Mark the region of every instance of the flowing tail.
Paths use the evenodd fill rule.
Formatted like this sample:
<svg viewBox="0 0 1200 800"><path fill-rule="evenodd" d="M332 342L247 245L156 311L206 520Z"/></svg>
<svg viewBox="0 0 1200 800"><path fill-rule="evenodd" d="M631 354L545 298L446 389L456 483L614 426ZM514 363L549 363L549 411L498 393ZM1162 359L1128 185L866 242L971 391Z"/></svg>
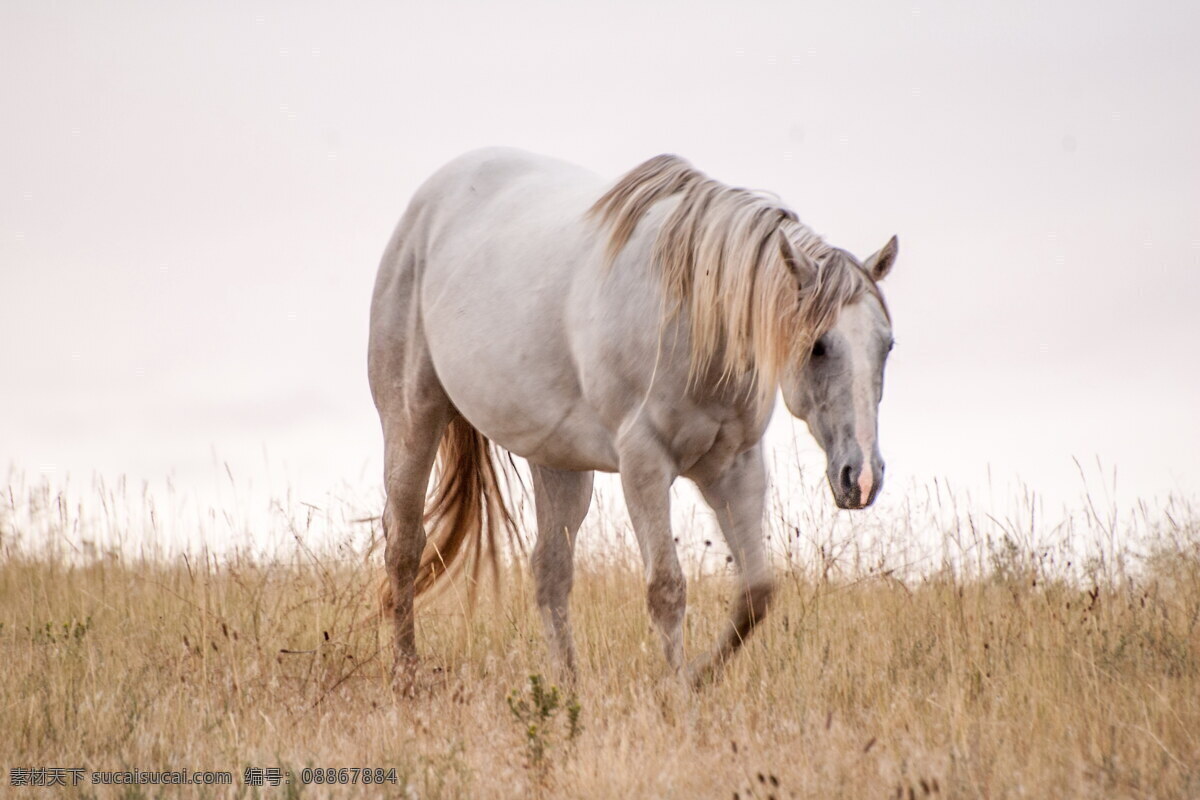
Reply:
<svg viewBox="0 0 1200 800"><path fill-rule="evenodd" d="M439 446L438 458L439 464L436 487L426 506L425 516L428 538L416 580L415 590L418 595L434 587L444 576L470 568L472 596L478 584L480 571L485 561L498 581L498 540L503 532L514 545L523 550L517 524L501 489L510 483L502 465L495 460L501 455L488 439L461 416L456 416L449 424Z"/></svg>
<svg viewBox="0 0 1200 800"><path fill-rule="evenodd" d="M503 490L509 486L509 475L498 461L502 456L498 448L461 416L455 416L448 426L439 445L435 487L426 502L424 521L428 536L415 582L415 594L420 595L440 585L447 576L453 577L465 570L470 574L468 597L473 606L483 565L487 564L497 585L499 580L498 560L499 540L504 535L523 552L525 548ZM385 579L381 587L381 606L385 611L393 607L390 582Z"/></svg>

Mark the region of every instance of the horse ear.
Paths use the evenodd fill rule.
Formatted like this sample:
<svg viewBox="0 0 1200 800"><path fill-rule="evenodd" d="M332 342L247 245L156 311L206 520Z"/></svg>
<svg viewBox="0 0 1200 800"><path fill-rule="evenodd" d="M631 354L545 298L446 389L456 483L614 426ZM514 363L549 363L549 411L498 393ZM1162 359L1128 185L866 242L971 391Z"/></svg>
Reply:
<svg viewBox="0 0 1200 800"><path fill-rule="evenodd" d="M876 283L881 280L890 272L898 253L898 239L894 234L881 250L872 255L864 262L864 268Z"/></svg>
<svg viewBox="0 0 1200 800"><path fill-rule="evenodd" d="M807 289L817 276L817 268L811 259L797 249L787 237L780 233L780 248L784 262L796 280L801 290Z"/></svg>

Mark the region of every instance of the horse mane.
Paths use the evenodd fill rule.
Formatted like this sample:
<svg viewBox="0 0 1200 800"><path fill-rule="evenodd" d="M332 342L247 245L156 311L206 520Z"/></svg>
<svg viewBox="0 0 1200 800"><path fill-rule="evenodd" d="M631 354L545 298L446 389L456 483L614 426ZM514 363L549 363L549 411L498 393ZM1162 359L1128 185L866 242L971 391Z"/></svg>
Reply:
<svg viewBox="0 0 1200 800"><path fill-rule="evenodd" d="M723 379L748 379L760 402L772 399L784 368L803 366L815 341L832 327L841 308L869 291L881 299L873 280L850 254L829 245L774 198L714 181L678 156L660 154L629 171L591 207L588 213L610 227L606 253L610 264L629 241L639 221L656 202L678 195L679 200L663 223L654 242L651 261L660 269L665 304L670 304L663 321L686 307L691 323L691 374L693 378L716 366Z"/></svg>

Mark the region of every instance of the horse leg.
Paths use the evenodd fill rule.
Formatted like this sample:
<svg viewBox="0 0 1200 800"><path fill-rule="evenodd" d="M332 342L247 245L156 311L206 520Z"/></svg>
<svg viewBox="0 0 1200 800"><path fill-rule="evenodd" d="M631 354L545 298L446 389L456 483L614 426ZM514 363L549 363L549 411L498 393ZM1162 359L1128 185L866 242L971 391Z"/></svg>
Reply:
<svg viewBox="0 0 1200 800"><path fill-rule="evenodd" d="M397 664L416 661L414 617L414 586L426 540L423 518L428 482L439 442L450 415L447 407L442 413L432 410L410 419L399 420L385 427L385 483L387 496L383 521L386 540L385 567L390 585L394 631L394 642Z"/></svg>
<svg viewBox="0 0 1200 800"><path fill-rule="evenodd" d="M730 625L718 640L713 650L695 662L689 670L693 683L701 683L716 672L742 645L757 623L764 618L773 590L773 580L766 562L762 533L762 521L765 503L766 474L760 445L740 455L726 471L710 480L696 481L701 493L717 515L718 521L739 570L739 588L732 601Z"/></svg>
<svg viewBox="0 0 1200 800"><path fill-rule="evenodd" d="M384 434L386 502L383 517L385 539L385 567L389 584L397 665L412 665L416 658L413 606L415 581L426 540L424 525L424 508L430 475L440 441L448 423L455 412L436 375L422 336L415 326L410 326L404 339L389 341L387 347L372 347L370 368L373 390Z"/></svg>
<svg viewBox="0 0 1200 800"><path fill-rule="evenodd" d="M671 531L669 490L676 473L674 465L664 452L652 433L634 431L624 435L618 445L622 488L645 568L648 607L651 618L661 637L666 659L672 670L678 672L683 664L683 622L686 605L686 584Z"/></svg>
<svg viewBox="0 0 1200 800"><path fill-rule="evenodd" d="M536 597L546 636L558 668L573 682L576 672L576 657L569 615L569 596L573 583L573 560L576 535L589 507L592 495L593 473L565 471L531 464L538 529L538 538L531 557L532 570L536 585Z"/></svg>

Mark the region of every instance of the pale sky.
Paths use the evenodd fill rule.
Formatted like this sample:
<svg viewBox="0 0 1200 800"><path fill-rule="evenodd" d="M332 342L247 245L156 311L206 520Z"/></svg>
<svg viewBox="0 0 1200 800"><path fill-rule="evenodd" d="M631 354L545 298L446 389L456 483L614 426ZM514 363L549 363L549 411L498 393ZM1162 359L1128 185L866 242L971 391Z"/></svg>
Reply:
<svg viewBox="0 0 1200 800"><path fill-rule="evenodd" d="M1200 6L1194 3L639 3L106 4L6 1L0 8L0 465L53 479L98 473L197 486L214 481L218 461L247 476L273 464L303 494L343 482L377 488L382 444L365 377L367 307L378 258L411 193L439 164L477 145L507 144L566 158L613 177L655 153L675 152L727 183L774 191L830 242L864 256L898 233L901 259L885 283L897 337L880 419L891 492L940 476L971 487L991 475L1022 481L1050 498L1073 497L1080 485L1072 457L1118 468L1122 492L1148 498L1200 490L1200 369L1200 48ZM799 462L821 464L815 443L801 436Z"/></svg>

